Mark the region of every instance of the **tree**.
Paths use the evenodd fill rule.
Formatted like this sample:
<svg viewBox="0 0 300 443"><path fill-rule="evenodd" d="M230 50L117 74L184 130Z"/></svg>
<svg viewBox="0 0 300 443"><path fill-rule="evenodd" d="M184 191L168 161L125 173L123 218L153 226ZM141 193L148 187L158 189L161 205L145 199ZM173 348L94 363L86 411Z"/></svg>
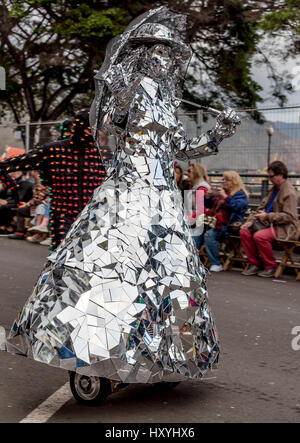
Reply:
<svg viewBox="0 0 300 443"><path fill-rule="evenodd" d="M263 20L261 24L261 28L266 32L273 36L283 36L289 35L289 40L288 51L286 51L285 56L298 55L300 52L300 6L298 0L285 0L282 5L282 7L278 9L265 15Z"/></svg>
<svg viewBox="0 0 300 443"><path fill-rule="evenodd" d="M93 78L94 70L99 69L104 56L107 43L114 36L122 32L132 19L147 10L165 3L178 12L187 12L189 17L189 36L193 43L194 57L191 63L191 72L187 77L185 95L187 99L191 98L202 104L214 104L219 101L253 108L261 99L259 94L260 86L251 78L251 59L256 51L260 36L258 25L266 12L272 12L282 1L202 0L139 1L89 0L82 1L72 0L3 0L0 9L0 65L5 67L7 75L7 92L1 92L2 116L9 110L13 114L15 121L19 124L27 115L31 122L55 120L68 113L72 113L76 105L90 105L94 92Z"/></svg>
<svg viewBox="0 0 300 443"><path fill-rule="evenodd" d="M298 0L280 0L273 11L269 11L263 16L258 28L259 32L264 34L264 38L257 51L259 55L258 62L263 63L266 67L268 71L268 77L272 84L272 95L283 106L286 102L286 94L295 92L295 85L299 87L299 75L300 69L295 65L291 72L285 68L286 63L289 59L295 61L295 56L300 55L300 6ZM277 66L280 62L281 68L277 67L273 60L277 60Z"/></svg>
<svg viewBox="0 0 300 443"><path fill-rule="evenodd" d="M86 95L92 90L92 84L93 70L99 65L105 52L105 47L110 38L114 35L122 32L130 18L124 10L116 8L108 8L94 12L88 2L60 1L31 0L11 2L4 0L1 7L1 29L0 64L6 68L8 82L7 93L2 95L4 107L3 111L9 107L18 123L26 114L32 122L39 121L56 120L65 112L71 111L76 100L80 104Z"/></svg>

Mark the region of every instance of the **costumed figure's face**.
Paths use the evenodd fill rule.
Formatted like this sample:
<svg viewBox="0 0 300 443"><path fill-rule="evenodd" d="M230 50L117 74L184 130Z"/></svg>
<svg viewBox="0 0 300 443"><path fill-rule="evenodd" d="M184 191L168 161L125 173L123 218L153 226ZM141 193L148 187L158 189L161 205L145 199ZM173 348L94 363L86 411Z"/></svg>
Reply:
<svg viewBox="0 0 300 443"><path fill-rule="evenodd" d="M149 75L154 78L160 78L164 77L170 73L173 69L173 62L172 51L171 47L162 44L158 44L151 47L147 52L145 63L145 67L147 67Z"/></svg>
<svg viewBox="0 0 300 443"><path fill-rule="evenodd" d="M75 115L71 131L72 135L72 141L76 140L76 144L87 143L93 141L90 124L89 123L89 112L87 111L82 111Z"/></svg>

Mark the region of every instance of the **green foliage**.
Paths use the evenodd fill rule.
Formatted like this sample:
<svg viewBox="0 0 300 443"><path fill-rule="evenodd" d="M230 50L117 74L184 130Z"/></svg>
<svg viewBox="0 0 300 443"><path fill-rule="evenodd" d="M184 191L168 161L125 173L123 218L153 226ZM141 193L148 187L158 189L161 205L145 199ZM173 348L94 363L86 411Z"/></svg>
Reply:
<svg viewBox="0 0 300 443"><path fill-rule="evenodd" d="M220 59L219 61L220 67L218 74L219 82L236 95L236 102L241 105L245 105L248 107L254 107L262 100L258 93L261 91L261 87L253 80L251 72L251 59L255 52L256 46L259 40L259 35L258 37L256 26L251 23L237 20L233 25L231 29L231 33L232 37L237 39L239 43L235 46L235 51L221 50L219 54Z"/></svg>
<svg viewBox="0 0 300 443"><path fill-rule="evenodd" d="M94 12L90 7L85 4L81 4L78 8L70 11L66 14L66 18L63 23L57 25L56 30L57 33L63 35L70 35L79 36L86 38L98 37L99 38L108 37L110 38L123 32L126 27L126 25L130 20L129 14L125 11L119 8L110 8L105 11Z"/></svg>
<svg viewBox="0 0 300 443"><path fill-rule="evenodd" d="M256 51L260 38L257 28L257 23L250 20L247 15L248 11L246 2L232 0L223 2L223 7L217 15L215 25L210 31L209 27L203 32L201 26L194 37L196 57L194 63L194 71L202 71L206 73L195 86L190 76L187 81L189 91L196 91L196 102L206 105L210 103L214 108L219 100L225 104L234 104L240 107L255 107L262 100L259 94L261 87L253 80L251 71L252 63L252 58Z"/></svg>
<svg viewBox="0 0 300 443"><path fill-rule="evenodd" d="M254 107L261 101L259 85L253 80L251 72L251 60L256 53L263 27L273 29L280 23L284 26L294 24L293 18L297 17L297 0L286 0L285 4L292 10L275 10L264 18L265 9L260 5L265 2L234 0L211 0L207 3L194 0L162 0L158 1L118 0L24 0L3 0L0 9L0 64L6 68L8 83L8 91L1 94L2 109L11 109L17 121L29 116L32 121L43 120L54 120L74 111L78 105L88 105L92 102L94 91L93 79L94 71L100 67L105 55L105 49L109 40L116 35L121 33L132 19L147 10L167 3L172 9L188 13L189 34L195 53L192 63L193 73L187 76L184 95L187 100L217 107L217 103L236 105L240 107ZM275 92L279 98L285 85L280 84ZM256 11L253 16L252 9Z"/></svg>
<svg viewBox="0 0 300 443"><path fill-rule="evenodd" d="M273 88L272 95L283 105L286 101L286 92L290 93L294 91L292 83L292 77L291 73L287 73L284 75L278 75L272 65L272 58L273 54L282 59L283 63L292 57L300 55L300 5L298 0L284 0L275 10L264 15L263 19L259 24L259 29L264 32L264 34L272 38L280 37L281 39L287 35L286 44L282 46L282 40L278 47L270 48L267 54L264 54L265 62L269 70L269 77L273 82Z"/></svg>
<svg viewBox="0 0 300 443"><path fill-rule="evenodd" d="M295 34L300 35L300 6L298 0L285 0L283 7L273 12L266 14L260 26L265 31L270 32L274 32L285 29L288 29L295 33Z"/></svg>

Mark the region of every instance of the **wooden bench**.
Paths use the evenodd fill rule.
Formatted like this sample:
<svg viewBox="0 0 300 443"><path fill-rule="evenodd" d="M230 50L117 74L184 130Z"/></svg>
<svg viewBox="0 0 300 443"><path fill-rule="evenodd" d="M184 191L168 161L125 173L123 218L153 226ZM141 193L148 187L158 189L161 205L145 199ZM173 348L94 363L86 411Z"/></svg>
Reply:
<svg viewBox="0 0 300 443"><path fill-rule="evenodd" d="M231 269L233 265L237 262L242 264L243 269L246 269L248 266L248 261L243 249L242 246L239 234L237 233L235 234L230 234L228 238L226 240L228 251L227 257L223 267L225 271Z"/></svg>
<svg viewBox="0 0 300 443"><path fill-rule="evenodd" d="M275 278L280 278L286 268L293 268L296 274L296 280L300 282L300 259L296 261L295 254L295 250L300 249L300 235L298 240L293 240L287 241L277 240L274 245L281 246L279 247L283 250L279 251L281 255L280 259L277 259L278 266L275 274ZM248 266L248 261L241 243L239 233L232 234L225 240L226 247L226 251L220 251L220 259L225 271L230 270L235 263L240 263L245 270ZM205 250L205 246L203 244L198 252L205 267L209 267L209 260Z"/></svg>
<svg viewBox="0 0 300 443"><path fill-rule="evenodd" d="M295 249L300 248L300 234L297 240L293 241L289 241L277 240L276 244L283 248L283 253L275 274L275 278L280 278L286 267L294 269L296 276L296 280L300 282L300 253L298 261L296 261L295 254Z"/></svg>
<svg viewBox="0 0 300 443"><path fill-rule="evenodd" d="M209 267L209 261L205 248L204 244L200 247L199 254L200 258L203 265L207 268Z"/></svg>
<svg viewBox="0 0 300 443"><path fill-rule="evenodd" d="M205 249L205 245L204 244L200 247L199 254L200 258L204 266L207 268L210 266L210 262ZM219 249L219 257L222 265L225 270L225 263L227 259L228 253L222 247L220 248Z"/></svg>
<svg viewBox="0 0 300 443"><path fill-rule="evenodd" d="M238 262L242 264L243 269L247 269L247 259L243 251L239 235L231 235L223 242L224 248L219 248L219 257L222 265L225 271L231 269L234 263ZM210 264L205 248L205 245L202 245L199 251L199 255L204 266L208 268Z"/></svg>

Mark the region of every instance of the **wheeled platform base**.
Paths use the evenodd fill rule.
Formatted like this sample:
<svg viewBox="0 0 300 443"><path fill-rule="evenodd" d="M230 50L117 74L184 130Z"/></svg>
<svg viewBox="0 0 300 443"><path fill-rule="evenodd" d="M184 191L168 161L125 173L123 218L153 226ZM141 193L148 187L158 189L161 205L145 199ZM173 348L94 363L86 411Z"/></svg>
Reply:
<svg viewBox="0 0 300 443"><path fill-rule="evenodd" d="M70 387L73 395L77 402L81 404L92 406L99 405L104 402L107 396L120 390L127 387L129 384L121 383L117 383L113 381L106 378L91 376L82 375L74 372L69 372L70 383ZM159 384L162 389L171 389L177 386L181 382L161 382L157 384Z"/></svg>

